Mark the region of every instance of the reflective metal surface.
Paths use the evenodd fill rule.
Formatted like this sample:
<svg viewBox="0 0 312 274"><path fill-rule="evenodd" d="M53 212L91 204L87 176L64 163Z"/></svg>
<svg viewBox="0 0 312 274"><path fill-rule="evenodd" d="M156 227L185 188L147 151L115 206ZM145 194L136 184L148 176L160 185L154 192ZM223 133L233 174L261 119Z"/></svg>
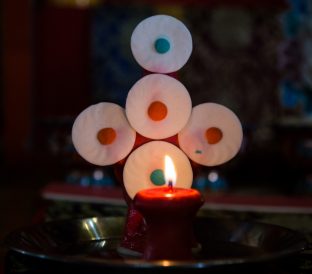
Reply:
<svg viewBox="0 0 312 274"><path fill-rule="evenodd" d="M118 254L117 249L123 231L124 219L120 217L108 217L106 218L95 218L76 220L57 221L34 226L11 233L4 241L10 250L36 258L62 263L89 266L99 269L111 268L144 269L152 268L181 269L194 269L212 268L226 265L235 266L249 263L266 262L300 252L306 247L306 241L300 233L280 227L271 225L249 222L236 221L231 219L197 218L195 225L195 234L198 241L202 246L201 250L192 261L148 261L122 257Z"/></svg>

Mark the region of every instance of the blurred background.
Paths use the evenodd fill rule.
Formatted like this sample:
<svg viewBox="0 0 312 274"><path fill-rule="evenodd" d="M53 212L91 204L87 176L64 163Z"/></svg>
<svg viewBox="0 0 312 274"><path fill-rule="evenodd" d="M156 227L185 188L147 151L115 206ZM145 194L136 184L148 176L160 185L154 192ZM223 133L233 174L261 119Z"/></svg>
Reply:
<svg viewBox="0 0 312 274"><path fill-rule="evenodd" d="M143 74L141 67L135 62L130 49L130 37L135 26L146 17L156 14L167 14L175 16L184 22L192 34L194 49L190 59L178 73L179 79L189 90L194 106L204 102L214 102L222 104L233 110L241 120L244 130L244 141L240 152L234 159L224 165L214 168L204 168L196 175L194 185L199 189L214 192L234 192L296 196L300 195L309 196L312 192L312 2L308 0L273 0L251 1L245 0L167 1L53 0L4 0L1 4L1 40L0 53L2 62L0 78L1 122L0 146L1 150L0 213L7 217L1 226L5 232L24 223L32 217L38 204L39 191L46 185L56 181L71 185L90 186L113 186L117 184L110 167L102 168L89 164L76 153L71 142L71 127L76 116L85 108L94 103L105 101L114 102L124 106L128 90Z"/></svg>

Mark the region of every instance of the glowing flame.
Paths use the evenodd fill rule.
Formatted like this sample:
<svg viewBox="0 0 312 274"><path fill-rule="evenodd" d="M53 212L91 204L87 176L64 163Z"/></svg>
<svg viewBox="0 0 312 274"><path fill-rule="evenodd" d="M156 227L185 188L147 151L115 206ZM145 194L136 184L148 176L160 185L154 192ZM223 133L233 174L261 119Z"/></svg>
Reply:
<svg viewBox="0 0 312 274"><path fill-rule="evenodd" d="M167 186L168 185L170 181L174 187L175 183L176 185L176 173L174 165L172 159L167 155L165 155L165 169L164 175Z"/></svg>

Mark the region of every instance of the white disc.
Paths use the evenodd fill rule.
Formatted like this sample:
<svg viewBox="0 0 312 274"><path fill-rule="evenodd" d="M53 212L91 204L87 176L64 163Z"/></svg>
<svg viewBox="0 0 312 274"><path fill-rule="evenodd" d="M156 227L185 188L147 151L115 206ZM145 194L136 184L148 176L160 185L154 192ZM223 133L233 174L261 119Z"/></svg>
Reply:
<svg viewBox="0 0 312 274"><path fill-rule="evenodd" d="M114 164L127 156L133 148L136 136L136 132L132 129L127 120L123 108L116 104L103 102L90 106L79 114L74 123L72 130L72 137L73 143L77 151L84 159L93 164L103 166Z"/></svg>
<svg viewBox="0 0 312 274"><path fill-rule="evenodd" d="M233 158L239 150L242 142L243 134L241 124L236 115L229 109L221 105L213 103L205 103L194 107L189 121L186 127L178 135L179 144L181 148L194 162L207 166L214 166L219 165Z"/></svg>
<svg viewBox="0 0 312 274"><path fill-rule="evenodd" d="M152 141L141 146L132 152L127 159L124 168L123 177L125 188L129 196L133 198L138 191L146 189L164 186L165 182L163 178L164 163L165 155L170 156L174 164L177 176L177 180L175 186L173 187L190 188L192 184L193 176L192 168L189 160L185 154L177 147L169 143L162 141Z"/></svg>
<svg viewBox="0 0 312 274"><path fill-rule="evenodd" d="M138 24L132 33L131 42L131 49L135 59L146 70L159 73L168 73L176 71L183 67L191 55L192 49L192 38L190 32L182 22L173 17L166 15L156 15L145 19Z"/></svg>
<svg viewBox="0 0 312 274"><path fill-rule="evenodd" d="M166 75L158 74L150 74L140 79L130 90L126 102L126 114L130 124L137 132L146 137L154 139L163 139L175 135L186 125L191 113L192 108L192 104L190 96L187 90L182 83L175 79Z"/></svg>

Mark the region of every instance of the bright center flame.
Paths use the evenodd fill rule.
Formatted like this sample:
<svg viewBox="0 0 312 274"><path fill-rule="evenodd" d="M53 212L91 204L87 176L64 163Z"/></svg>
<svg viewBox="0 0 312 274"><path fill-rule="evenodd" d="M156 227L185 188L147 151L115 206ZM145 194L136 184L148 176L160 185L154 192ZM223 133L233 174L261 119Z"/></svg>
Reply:
<svg viewBox="0 0 312 274"><path fill-rule="evenodd" d="M172 160L170 156L166 155L165 156L165 169L164 175L167 186L170 183L168 182L172 182L173 187L176 183L176 173L174 165Z"/></svg>

